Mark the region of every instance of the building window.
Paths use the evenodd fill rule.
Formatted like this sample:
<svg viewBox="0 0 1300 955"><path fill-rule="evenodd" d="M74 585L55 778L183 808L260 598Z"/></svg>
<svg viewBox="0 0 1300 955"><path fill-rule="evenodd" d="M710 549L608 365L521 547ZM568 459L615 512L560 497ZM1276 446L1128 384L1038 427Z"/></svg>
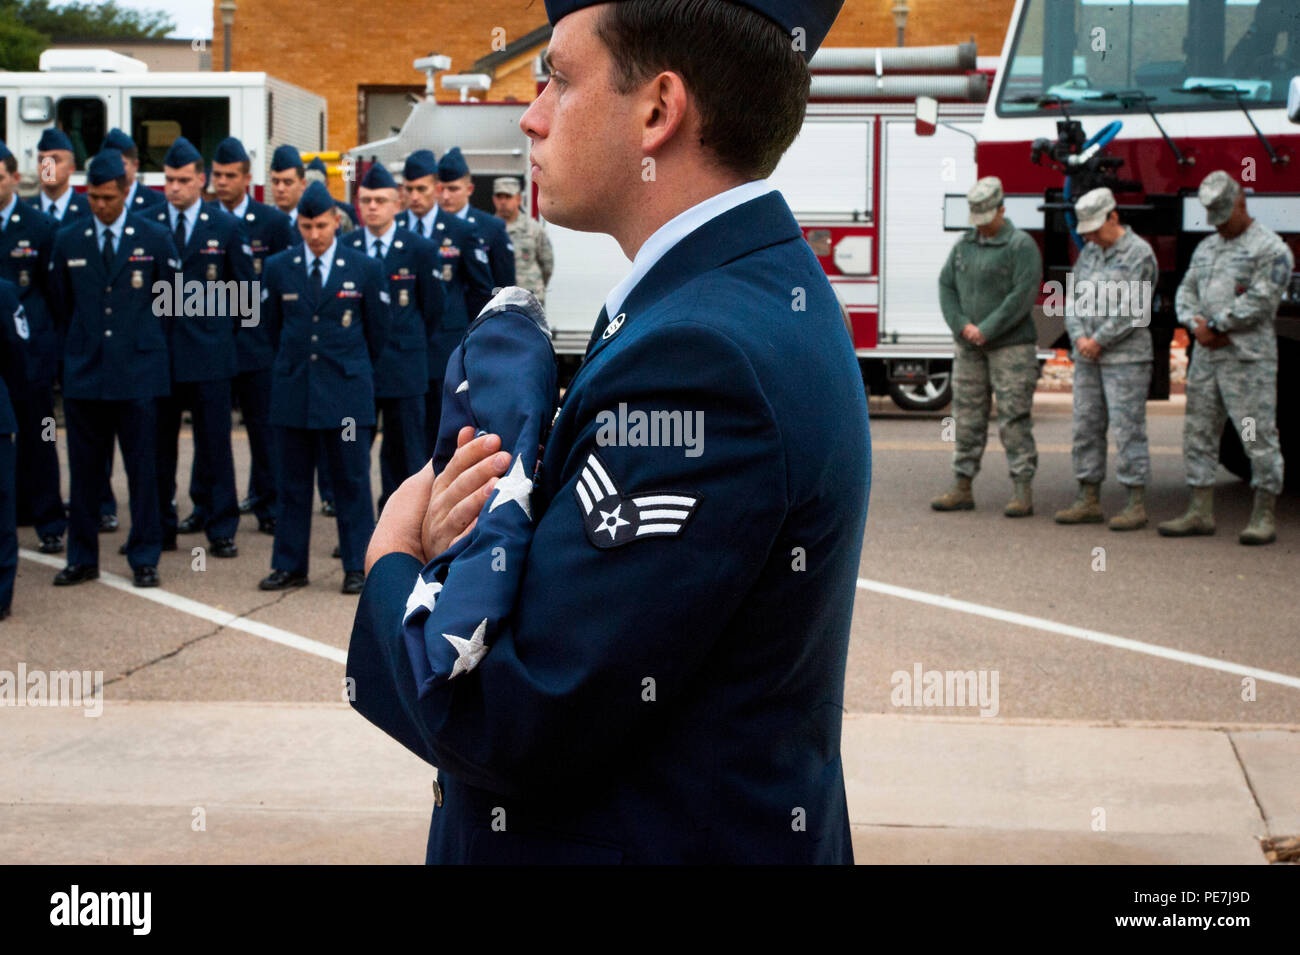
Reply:
<svg viewBox="0 0 1300 955"><path fill-rule="evenodd" d="M72 140L76 168L84 169L89 158L97 153L106 134L106 108L103 101L95 97L64 97L59 100L56 113L57 126Z"/></svg>
<svg viewBox="0 0 1300 955"><path fill-rule="evenodd" d="M230 134L229 99L225 96L191 97L172 96L150 97L135 96L130 99L131 133L139 152L141 172L162 172L162 161L174 140L182 134L195 145L206 161L210 160L218 143Z"/></svg>

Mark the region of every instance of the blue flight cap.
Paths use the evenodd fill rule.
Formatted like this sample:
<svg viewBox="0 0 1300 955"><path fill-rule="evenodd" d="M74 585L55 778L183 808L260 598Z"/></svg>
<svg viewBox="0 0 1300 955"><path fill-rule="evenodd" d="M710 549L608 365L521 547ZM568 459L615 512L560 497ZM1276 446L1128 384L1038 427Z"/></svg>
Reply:
<svg viewBox="0 0 1300 955"><path fill-rule="evenodd" d="M120 128L114 127L109 131L102 144L102 148L110 148L125 152L137 149L133 138Z"/></svg>
<svg viewBox="0 0 1300 955"><path fill-rule="evenodd" d="M842 7L844 0L730 0L772 20L788 33L793 35L796 29L804 30L804 59L809 60L825 39ZM544 0L549 20L553 26L565 16L580 9L602 3L608 0Z"/></svg>
<svg viewBox="0 0 1300 955"><path fill-rule="evenodd" d="M382 163L375 162L371 165L360 184L361 188L372 189L396 189L397 185L393 177Z"/></svg>
<svg viewBox="0 0 1300 955"><path fill-rule="evenodd" d="M327 166L321 158L318 156L312 159L307 165L306 168L328 174Z"/></svg>
<svg viewBox="0 0 1300 955"><path fill-rule="evenodd" d="M12 154L3 140L0 140L0 162L4 161L12 156Z"/></svg>
<svg viewBox="0 0 1300 955"><path fill-rule="evenodd" d="M275 149L271 163L271 169L274 173L296 168L301 172L304 168L299 151L292 145L284 144Z"/></svg>
<svg viewBox="0 0 1300 955"><path fill-rule="evenodd" d="M246 149L240 140L234 137L227 137L218 144L214 153L213 160L214 164L221 164L225 165L251 161Z"/></svg>
<svg viewBox="0 0 1300 955"><path fill-rule="evenodd" d="M315 218L335 208L335 201L323 183L313 182L305 190L299 202L297 207L300 218Z"/></svg>
<svg viewBox="0 0 1300 955"><path fill-rule="evenodd" d="M423 177L436 175L438 170L438 164L434 153L426 148L412 152L405 161L403 172L404 179L408 182Z"/></svg>
<svg viewBox="0 0 1300 955"><path fill-rule="evenodd" d="M440 181L447 182L454 181L468 175L470 170L458 146L454 147L443 156L438 165L438 176Z"/></svg>
<svg viewBox="0 0 1300 955"><path fill-rule="evenodd" d="M195 163L202 165L203 161L201 154L188 139L183 136L178 136L172 144L163 159L163 166L177 169Z"/></svg>
<svg viewBox="0 0 1300 955"><path fill-rule="evenodd" d="M89 185L96 186L125 177L126 171L121 152L115 148L105 148L92 158L87 168L87 181Z"/></svg>
<svg viewBox="0 0 1300 955"><path fill-rule="evenodd" d="M75 151L72 142L64 132L54 127L49 127L44 130L37 144L38 152L57 150Z"/></svg>

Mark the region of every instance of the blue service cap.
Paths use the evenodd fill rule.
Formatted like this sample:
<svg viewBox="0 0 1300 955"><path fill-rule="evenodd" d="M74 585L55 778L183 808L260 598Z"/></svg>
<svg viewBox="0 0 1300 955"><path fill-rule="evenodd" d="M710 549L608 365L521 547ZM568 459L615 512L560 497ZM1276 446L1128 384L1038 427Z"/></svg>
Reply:
<svg viewBox="0 0 1300 955"><path fill-rule="evenodd" d="M428 176L436 175L438 171L438 164L434 153L426 148L412 152L406 159L403 170L403 177L408 183L412 180Z"/></svg>
<svg viewBox="0 0 1300 955"><path fill-rule="evenodd" d="M470 170L458 146L454 147L446 153L438 164L438 176L440 181L447 182L454 181L469 175Z"/></svg>
<svg viewBox="0 0 1300 955"><path fill-rule="evenodd" d="M225 165L251 161L246 149L240 140L232 136L222 140L217 146L213 156L213 163Z"/></svg>
<svg viewBox="0 0 1300 955"><path fill-rule="evenodd" d="M172 144L163 159L163 166L177 169L195 163L203 164L202 156L192 143L185 136L178 136Z"/></svg>
<svg viewBox="0 0 1300 955"><path fill-rule="evenodd" d="M136 149L136 145L132 137L120 128L114 127L109 131L102 144L102 148L111 148L124 152Z"/></svg>
<svg viewBox="0 0 1300 955"><path fill-rule="evenodd" d="M54 127L49 127L44 130L36 146L39 152L58 150L75 151L72 142L64 132Z"/></svg>
<svg viewBox="0 0 1300 955"><path fill-rule="evenodd" d="M297 207L300 218L315 218L335 208L335 201L323 183L313 182L305 190L299 202Z"/></svg>
<svg viewBox="0 0 1300 955"><path fill-rule="evenodd" d="M12 154L3 140L0 140L0 161L4 161L12 156Z"/></svg>
<svg viewBox="0 0 1300 955"><path fill-rule="evenodd" d="M115 148L105 148L90 160L87 170L87 180L89 185L96 186L125 177L126 171L121 151Z"/></svg>
<svg viewBox="0 0 1300 955"><path fill-rule="evenodd" d="M762 15L775 22L790 34L799 29L804 30L805 49L801 52L808 61L824 41L843 5L844 0L729 0ZM609 0L545 0L549 21L553 26L570 13Z"/></svg>
<svg viewBox="0 0 1300 955"><path fill-rule="evenodd" d="M382 163L376 162L371 165L360 184L361 188L372 189L396 189L397 185L391 174Z"/></svg>
<svg viewBox="0 0 1300 955"><path fill-rule="evenodd" d="M291 169L302 171L304 167L299 151L292 145L284 144L275 149L271 163L271 171L279 172Z"/></svg>

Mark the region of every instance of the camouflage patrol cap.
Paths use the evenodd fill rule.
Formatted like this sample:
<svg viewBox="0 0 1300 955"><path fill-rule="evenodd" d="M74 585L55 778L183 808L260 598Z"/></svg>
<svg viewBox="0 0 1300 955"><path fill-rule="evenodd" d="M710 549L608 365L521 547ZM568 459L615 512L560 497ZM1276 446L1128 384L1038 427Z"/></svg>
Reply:
<svg viewBox="0 0 1300 955"><path fill-rule="evenodd" d="M521 191L519 180L513 177L501 177L495 179L493 185L493 194L519 195Z"/></svg>
<svg viewBox="0 0 1300 955"><path fill-rule="evenodd" d="M1086 193L1075 202L1075 210L1078 221L1076 231L1082 235L1096 231L1106 222L1110 212L1116 208L1117 204L1110 188L1100 187Z"/></svg>
<svg viewBox="0 0 1300 955"><path fill-rule="evenodd" d="M1208 223L1212 226L1217 226L1227 222L1231 215L1237 199L1241 192L1241 187L1229 174L1221 170L1216 170L1207 175L1200 185L1198 192L1199 201L1206 209Z"/></svg>
<svg viewBox="0 0 1300 955"><path fill-rule="evenodd" d="M1000 179L994 175L978 179L967 195L970 212L970 224L976 226L985 225L993 221L1003 203L1004 192Z"/></svg>

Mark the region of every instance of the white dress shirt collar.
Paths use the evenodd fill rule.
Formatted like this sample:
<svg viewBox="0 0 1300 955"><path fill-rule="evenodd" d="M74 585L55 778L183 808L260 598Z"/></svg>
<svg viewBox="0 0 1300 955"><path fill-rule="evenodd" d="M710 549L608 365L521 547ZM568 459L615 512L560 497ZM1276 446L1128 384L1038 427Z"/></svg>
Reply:
<svg viewBox="0 0 1300 955"><path fill-rule="evenodd" d="M235 208L225 210L238 218L243 219L248 209L250 196L246 192L240 202ZM223 203L223 209L225 208Z"/></svg>
<svg viewBox="0 0 1300 955"><path fill-rule="evenodd" d="M11 196L9 203L0 212L0 231L5 228L18 203L18 198L16 190Z"/></svg>
<svg viewBox="0 0 1300 955"><path fill-rule="evenodd" d="M47 214L61 220L66 213L74 190L69 186L60 197L52 202L44 192L40 193L40 209Z"/></svg>
<svg viewBox="0 0 1300 955"><path fill-rule="evenodd" d="M186 227L185 235L187 242L192 237L195 226L202 204L201 199L196 199L190 206L183 210L178 210L176 206L169 204L169 218L171 229L175 231L178 215L184 216Z"/></svg>
<svg viewBox="0 0 1300 955"><path fill-rule="evenodd" d="M636 254L631 273L610 292L605 302L608 318L615 318L628 296L659 260L681 240L711 220L745 203L774 191L774 187L766 179L748 182L713 196L686 210L663 225L646 240Z"/></svg>
<svg viewBox="0 0 1300 955"><path fill-rule="evenodd" d="M104 232L110 228L113 233L114 249L118 247L123 237L123 232L128 213L124 205L123 210L116 221L109 226L105 226L97 217L93 217L96 229L96 245L102 248Z"/></svg>
<svg viewBox="0 0 1300 955"><path fill-rule="evenodd" d="M374 247L377 242L382 242L385 254L392 250L393 239L397 228L396 219L390 225L387 231L382 235L377 237L372 233L368 227L363 227L365 232L365 243L367 255L373 255L374 251Z"/></svg>

